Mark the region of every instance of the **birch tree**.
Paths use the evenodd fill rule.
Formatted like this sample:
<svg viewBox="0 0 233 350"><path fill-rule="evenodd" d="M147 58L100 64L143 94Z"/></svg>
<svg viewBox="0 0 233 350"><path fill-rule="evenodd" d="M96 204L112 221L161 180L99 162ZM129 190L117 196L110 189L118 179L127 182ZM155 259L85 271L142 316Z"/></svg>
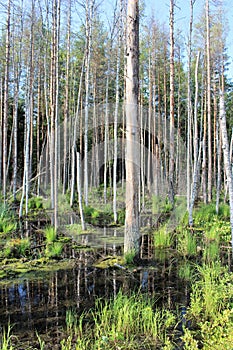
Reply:
<svg viewBox="0 0 233 350"><path fill-rule="evenodd" d="M222 145L224 158L224 162L227 180L228 187L229 191L230 215L231 230L231 234L232 252L233 250L233 179L231 162L230 157L230 151L227 132L226 116L225 109L225 104L223 92L221 90L220 95L220 104L219 106L220 110L219 114L220 124L222 139Z"/></svg>
<svg viewBox="0 0 233 350"><path fill-rule="evenodd" d="M174 120L174 66L174 0L170 0L170 144L169 165L169 199L172 204L174 204L174 166L175 162L174 159L175 155L174 134L174 127L175 129Z"/></svg>
<svg viewBox="0 0 233 350"><path fill-rule="evenodd" d="M126 213L125 224L124 247L124 253L132 252L139 253L139 240L140 236L139 221L139 195L138 190L139 186L140 166L140 161L139 157L140 153L139 138L139 112L138 107L139 85L139 13L138 0L128 0L127 17L127 24L126 73L125 81L126 83Z"/></svg>
<svg viewBox="0 0 233 350"><path fill-rule="evenodd" d="M5 50L5 67L4 86L3 117L3 153L2 157L3 167L3 180L2 178L3 184L3 194L4 202L6 201L7 181L7 164L8 146L7 148L8 140L7 136L8 128L8 110L9 88L9 77L10 55L10 37L11 15L11 2L12 1L8 0L7 11L6 37Z"/></svg>

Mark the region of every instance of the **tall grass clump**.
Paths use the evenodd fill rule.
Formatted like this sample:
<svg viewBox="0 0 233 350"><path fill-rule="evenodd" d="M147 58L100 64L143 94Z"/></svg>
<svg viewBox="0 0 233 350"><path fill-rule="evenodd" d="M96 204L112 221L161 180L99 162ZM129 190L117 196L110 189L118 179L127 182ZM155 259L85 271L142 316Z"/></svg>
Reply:
<svg viewBox="0 0 233 350"><path fill-rule="evenodd" d="M184 334L183 339L184 345L183 349L197 349L201 348L206 350L213 349L232 349L233 335L233 314L232 307L233 289L232 278L226 267L222 267L219 262L212 263L197 267L198 280L192 284L191 301L189 309L188 307L187 317L191 322L193 329L184 329Z"/></svg>
<svg viewBox="0 0 233 350"><path fill-rule="evenodd" d="M165 224L158 230L154 232L154 244L155 248L167 248L171 246L172 244L172 233L168 231L168 230Z"/></svg>
<svg viewBox="0 0 233 350"><path fill-rule="evenodd" d="M188 230L183 229L182 231L177 233L177 251L183 256L195 256L197 253L197 246L196 237Z"/></svg>
<svg viewBox="0 0 233 350"><path fill-rule="evenodd" d="M214 219L212 218L217 216L216 212L216 208L215 203L211 203L209 204L202 204L197 208L194 211L194 223L200 225L205 225L207 221L208 222L210 222Z"/></svg>
<svg viewBox="0 0 233 350"><path fill-rule="evenodd" d="M16 230L17 226L16 219L14 214L10 208L10 207L4 204L0 204L0 234L4 234L4 235L12 232Z"/></svg>
<svg viewBox="0 0 233 350"><path fill-rule="evenodd" d="M49 226L45 228L44 231L45 236L47 243L51 243L55 241L57 237L57 233L55 227L51 226Z"/></svg>
<svg viewBox="0 0 233 350"><path fill-rule="evenodd" d="M160 344L169 343L167 335L169 328L175 326L175 317L169 310L156 311L152 301L144 296L137 294L133 294L130 296L125 295L120 291L116 298L109 301L98 300L94 308L89 316L93 321L93 325L91 329L85 328L84 324L78 326L79 331L76 333L78 349L86 349L82 344L89 342L88 344L90 349L115 349L116 344L120 349L126 349L126 344L128 349L133 349L150 348L151 345L155 346ZM87 317L86 315L83 320Z"/></svg>
<svg viewBox="0 0 233 350"><path fill-rule="evenodd" d="M212 242L208 242L210 243L205 244L203 254L203 261L206 263L210 263L214 261L219 261L220 257L220 250L219 243L214 241Z"/></svg>
<svg viewBox="0 0 233 350"><path fill-rule="evenodd" d="M3 350L13 350L12 340L12 336L11 333L12 327L9 325L8 324L7 331L4 327L2 333L0 337L0 349Z"/></svg>

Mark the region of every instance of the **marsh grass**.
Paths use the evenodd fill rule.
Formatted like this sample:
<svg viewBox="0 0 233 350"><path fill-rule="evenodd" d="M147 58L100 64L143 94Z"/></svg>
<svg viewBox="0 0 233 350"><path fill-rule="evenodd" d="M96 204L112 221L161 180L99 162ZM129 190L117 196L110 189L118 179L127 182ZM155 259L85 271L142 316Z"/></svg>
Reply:
<svg viewBox="0 0 233 350"><path fill-rule="evenodd" d="M57 258L61 256L63 250L63 246L62 242L53 242L46 245L45 254L48 258Z"/></svg>
<svg viewBox="0 0 233 350"><path fill-rule="evenodd" d="M185 229L181 230L183 231L177 233L177 250L181 255L186 256L193 256L197 255L197 245L196 238L189 230Z"/></svg>
<svg viewBox="0 0 233 350"><path fill-rule="evenodd" d="M134 349L149 348L153 343L153 346L165 343L169 344L167 333L170 328L174 326L175 322L175 317L169 310L155 310L153 301L139 294L133 294L130 296L125 295L120 291L115 298L109 301L97 300L95 306L91 312L83 314L78 323L73 322L73 317L69 313L68 321L70 334L70 328L75 329L76 349L113 349L117 348L124 349ZM88 317L94 322L91 327L84 324ZM65 347L66 340L63 344ZM69 349L69 347L63 349Z"/></svg>
<svg viewBox="0 0 233 350"><path fill-rule="evenodd" d="M191 296L191 302L187 312L187 316L194 328L193 330L184 328L184 334L182 338L184 345L183 349L190 350L199 349L200 347L205 350L215 349L219 349L223 350L232 349L233 337L233 313L232 309L233 287L231 274L218 261L201 266L197 266L197 281L193 282Z"/></svg>
<svg viewBox="0 0 233 350"><path fill-rule="evenodd" d="M191 300L190 311L193 316L197 319L214 319L217 313L222 311L225 307L229 306L229 302L233 296L233 290L232 279L226 268L222 267L219 262L213 262L209 264L203 264L203 266L198 266L197 271L201 279L194 283L192 287Z"/></svg>
<svg viewBox="0 0 233 350"><path fill-rule="evenodd" d="M12 232L16 230L17 226L17 224L15 216L9 206L2 204L0 206L0 234L4 234L5 235Z"/></svg>
<svg viewBox="0 0 233 350"><path fill-rule="evenodd" d="M220 258L220 250L219 243L214 241L211 242L206 244L205 244L204 248L203 257L203 261L206 263L211 263L213 261L218 261Z"/></svg>
<svg viewBox="0 0 233 350"><path fill-rule="evenodd" d="M55 242L55 241L57 237L57 233L56 229L52 226L49 226L45 228L44 231L45 236L47 243L51 243Z"/></svg>
<svg viewBox="0 0 233 350"><path fill-rule="evenodd" d="M12 340L13 336L11 334L12 327L9 323L7 329L3 328L2 337L1 335L0 342L0 349L3 350L13 350Z"/></svg>
<svg viewBox="0 0 233 350"><path fill-rule="evenodd" d="M187 260L183 260L181 264L179 265L178 270L178 275L181 279L189 281L192 280L192 279L194 275L194 268L192 264Z"/></svg>
<svg viewBox="0 0 233 350"><path fill-rule="evenodd" d="M136 256L136 251L134 250L132 250L124 254L124 261L126 265L130 265L133 264L135 256Z"/></svg>
<svg viewBox="0 0 233 350"><path fill-rule="evenodd" d="M9 240L8 240L5 245L4 247L3 254L6 258L14 257L15 258L25 257L27 256L30 249L31 243L29 238L22 238L24 239L17 238L13 238Z"/></svg>
<svg viewBox="0 0 233 350"><path fill-rule="evenodd" d="M43 339L42 341L42 339L39 335L37 331L36 332L36 336L39 344L39 348L40 350L44 350L45 348L45 343Z"/></svg>
<svg viewBox="0 0 233 350"><path fill-rule="evenodd" d="M167 225L164 225L158 230L154 232L154 244L155 248L167 248L171 246L173 241L172 234L173 233L169 232L166 226Z"/></svg>

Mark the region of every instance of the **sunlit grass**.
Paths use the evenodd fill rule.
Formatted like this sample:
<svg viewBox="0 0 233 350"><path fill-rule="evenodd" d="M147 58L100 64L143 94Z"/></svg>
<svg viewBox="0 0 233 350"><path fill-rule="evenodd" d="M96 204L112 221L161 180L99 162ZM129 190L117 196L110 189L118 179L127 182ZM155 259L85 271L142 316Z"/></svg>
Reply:
<svg viewBox="0 0 233 350"><path fill-rule="evenodd" d="M172 244L172 233L168 231L166 226L164 225L158 230L154 232L154 244L155 248L167 248L171 246Z"/></svg>
<svg viewBox="0 0 233 350"><path fill-rule="evenodd" d="M51 226L49 226L44 229L44 233L46 238L47 243L51 243L55 241L57 237L57 233L55 227Z"/></svg>
<svg viewBox="0 0 233 350"><path fill-rule="evenodd" d="M195 256L197 252L197 245L196 238L189 230L183 229L182 231L177 233L177 250L181 255L186 256Z"/></svg>
<svg viewBox="0 0 233 350"><path fill-rule="evenodd" d="M175 324L175 316L170 311L166 310L159 311L154 310L154 306L152 301L144 296L138 294L134 294L130 296L125 295L120 291L116 298L109 302L98 300L91 314L94 324L92 328L92 348L101 348L105 346L106 349L111 349L113 345L117 342L120 346L126 344L129 346L136 345L135 349L141 349L140 344L138 344L138 339L141 338L143 344L153 345L165 342L167 329ZM77 342L82 342L79 338Z"/></svg>
<svg viewBox="0 0 233 350"><path fill-rule="evenodd" d="M7 329L3 328L2 337L1 335L0 342L0 349L3 350L13 350L12 339L13 336L11 335L12 325L11 327L9 323Z"/></svg>

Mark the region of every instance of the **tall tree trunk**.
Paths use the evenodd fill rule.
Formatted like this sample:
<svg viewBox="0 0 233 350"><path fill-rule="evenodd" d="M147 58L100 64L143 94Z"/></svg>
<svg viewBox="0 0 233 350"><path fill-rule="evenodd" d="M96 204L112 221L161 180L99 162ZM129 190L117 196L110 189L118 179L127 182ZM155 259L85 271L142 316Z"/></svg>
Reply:
<svg viewBox="0 0 233 350"><path fill-rule="evenodd" d="M127 59L126 66L127 70L125 80L126 78L126 158L126 213L125 224L124 247L124 252L126 253L132 251L139 254L139 240L140 236L139 223L139 196L138 189L139 185L140 169L139 121L138 120L139 114L138 106L139 86L139 13L138 0L128 0L127 27L127 50L126 55Z"/></svg>
<svg viewBox="0 0 233 350"><path fill-rule="evenodd" d="M227 131L226 118L224 101L224 97L223 92L221 92L220 97L220 115L219 113L221 131L222 137L222 145L224 158L224 162L227 180L229 191L230 213L231 232L232 244L232 252L233 250L233 179L231 163L230 158L230 152L228 138Z"/></svg>
<svg viewBox="0 0 233 350"><path fill-rule="evenodd" d="M169 199L173 206L174 204L174 166L175 162L174 159L175 155L174 134L175 133L174 128L175 128L174 121L174 0L170 0L170 144L169 165Z"/></svg>
<svg viewBox="0 0 233 350"><path fill-rule="evenodd" d="M190 149L191 139L190 141L191 135L191 121L192 113L191 92L191 68L192 48L192 40L193 20L193 0L190 0L190 17L189 30L188 51L188 87L187 100L188 114L187 119L188 117L187 124L187 208L189 208L190 202L190 181L191 177L190 172L191 168L190 159L191 161L190 152L191 154Z"/></svg>
<svg viewBox="0 0 233 350"><path fill-rule="evenodd" d="M8 0L7 11L7 22L5 50L5 66L4 87L4 99L3 104L4 102L3 113L3 156L2 160L3 164L3 196L4 202L6 201L7 181L7 162L8 146L7 148L8 140L7 134L8 132L8 103L9 95L8 97L9 89L9 83L10 49L10 42L11 8L11 2L12 1Z"/></svg>
<svg viewBox="0 0 233 350"><path fill-rule="evenodd" d="M120 32L118 42L117 57L116 78L116 95L115 99L116 99L115 103L114 122L114 153L113 174L113 204L114 222L117 222L117 166L118 144L117 140L118 122L119 101L119 81L120 67L121 47L121 34Z"/></svg>
<svg viewBox="0 0 233 350"><path fill-rule="evenodd" d="M69 107L69 89L70 83L69 85L70 67L70 42L71 20L71 0L69 0L68 16L67 29L67 43L66 52L67 50L66 57L66 75L65 82L66 80L65 87L65 97L64 116L63 129L64 137L64 141L63 162L63 193L64 195L67 187L68 172L67 169L67 164L68 142L68 129Z"/></svg>
<svg viewBox="0 0 233 350"><path fill-rule="evenodd" d="M208 202L210 202L212 198L212 141L211 128L212 130L211 123L211 81L210 60L210 34L209 13L209 0L206 0L206 43L207 71L207 110L208 132Z"/></svg>
<svg viewBox="0 0 233 350"><path fill-rule="evenodd" d="M91 52L92 26L93 14L94 4L95 0L86 0L86 49L85 72L85 114L84 137L84 193L85 205L88 205L88 149L88 136L89 126L88 128L89 120L89 88L90 82L89 84L90 76L90 62Z"/></svg>

